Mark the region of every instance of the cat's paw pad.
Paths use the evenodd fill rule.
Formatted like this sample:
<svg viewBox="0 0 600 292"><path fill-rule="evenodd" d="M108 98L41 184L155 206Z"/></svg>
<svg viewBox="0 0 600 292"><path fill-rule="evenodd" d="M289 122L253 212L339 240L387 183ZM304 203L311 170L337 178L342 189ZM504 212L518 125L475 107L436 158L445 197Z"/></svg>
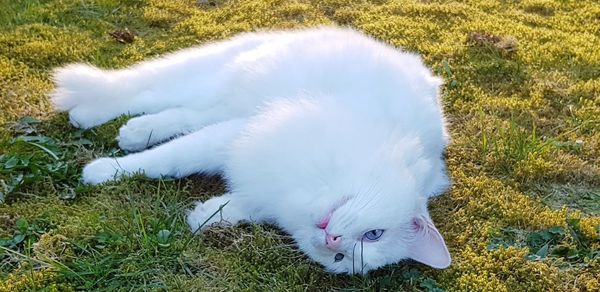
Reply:
<svg viewBox="0 0 600 292"><path fill-rule="evenodd" d="M159 134L154 132L151 127L140 118L134 118L126 124L120 128L119 133L117 140L120 148L124 150L131 151L139 151L147 148L151 146L157 142L156 136Z"/></svg>
<svg viewBox="0 0 600 292"><path fill-rule="evenodd" d="M83 182L87 184L92 184L94 185L113 180L124 174L116 159L112 158L101 158L96 160L95 160L85 166L83 170L82 177Z"/></svg>

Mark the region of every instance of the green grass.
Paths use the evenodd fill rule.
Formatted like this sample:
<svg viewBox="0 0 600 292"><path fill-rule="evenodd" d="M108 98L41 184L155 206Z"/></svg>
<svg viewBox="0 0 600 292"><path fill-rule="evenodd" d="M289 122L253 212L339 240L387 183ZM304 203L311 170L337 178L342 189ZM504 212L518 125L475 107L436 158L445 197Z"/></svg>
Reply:
<svg viewBox="0 0 600 292"><path fill-rule="evenodd" d="M45 0L0 0L0 151L0 291L47 290L381 290L452 291L597 291L600 287L600 35L600 4L595 1L558 1L548 0L483 1L249 0L214 1L200 6L193 0ZM330 275L296 249L291 240L273 226L246 225L215 229L193 237L183 219L194 201L223 193L224 187L220 178L198 176L180 180L148 181L140 176L100 186L87 186L79 183L81 167L96 156L122 155L113 138L127 117L85 132L69 126L66 115L53 113L47 95L53 85L49 78L53 68L73 62L87 62L105 68L119 68L174 50L224 38L245 31L294 28L333 23L355 27L383 41L421 54L429 66L446 80L443 99L453 140L446 157L454 184L451 190L431 203L432 215L453 254L453 264L448 270L435 270L413 263L402 263L375 271L364 277ZM132 44L119 44L107 33L125 27L137 35Z"/></svg>

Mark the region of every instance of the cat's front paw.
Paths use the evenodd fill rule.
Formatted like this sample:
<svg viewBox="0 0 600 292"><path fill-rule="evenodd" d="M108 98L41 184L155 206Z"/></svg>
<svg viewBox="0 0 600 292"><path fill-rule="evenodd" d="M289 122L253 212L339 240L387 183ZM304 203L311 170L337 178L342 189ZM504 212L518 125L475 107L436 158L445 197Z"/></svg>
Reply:
<svg viewBox="0 0 600 292"><path fill-rule="evenodd" d="M94 185L109 181L114 180L124 173L118 162L115 158L101 158L93 161L85 166L83 170L82 177L83 182L87 184L92 184Z"/></svg>
<svg viewBox="0 0 600 292"><path fill-rule="evenodd" d="M155 133L150 122L144 121L144 117L138 117L130 120L123 126L119 130L119 135L117 139L120 148L129 151L139 151L147 148L159 142L159 133Z"/></svg>
<svg viewBox="0 0 600 292"><path fill-rule="evenodd" d="M229 196L218 197L212 198L205 202L198 202L193 210L188 213L187 222L193 232L205 229L215 224L222 225L235 225L241 220L248 220L235 206L231 204Z"/></svg>

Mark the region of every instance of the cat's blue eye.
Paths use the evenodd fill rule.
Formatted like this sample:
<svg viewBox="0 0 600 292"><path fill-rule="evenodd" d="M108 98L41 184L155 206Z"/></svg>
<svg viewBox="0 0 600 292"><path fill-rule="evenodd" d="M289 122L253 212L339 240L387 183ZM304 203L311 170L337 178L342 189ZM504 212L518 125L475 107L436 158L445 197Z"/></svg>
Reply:
<svg viewBox="0 0 600 292"><path fill-rule="evenodd" d="M375 241L379 239L383 234L385 230L381 229L375 229L367 232L363 234L363 239L369 241Z"/></svg>

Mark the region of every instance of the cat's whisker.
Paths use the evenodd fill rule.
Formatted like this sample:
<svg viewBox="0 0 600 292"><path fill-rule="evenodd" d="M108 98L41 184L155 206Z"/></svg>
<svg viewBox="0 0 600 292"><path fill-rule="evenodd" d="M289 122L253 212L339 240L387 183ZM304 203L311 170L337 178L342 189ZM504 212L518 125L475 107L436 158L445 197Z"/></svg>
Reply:
<svg viewBox="0 0 600 292"><path fill-rule="evenodd" d="M361 238L361 274L365 275L364 274L364 262L363 249L364 249L363 245L363 241Z"/></svg>
<svg viewBox="0 0 600 292"><path fill-rule="evenodd" d="M380 196L379 192L375 191L378 186L382 180L382 176L380 174L379 176L370 178L365 181L369 181L369 185L363 185L359 190L357 194L358 199L353 202L355 205L359 203L363 203L363 208L368 205L376 198ZM359 199L362 199L365 198L369 201L363 202ZM375 176L375 171L374 169L370 176Z"/></svg>
<svg viewBox="0 0 600 292"><path fill-rule="evenodd" d="M355 251L357 243L355 241L354 247L353 245L352 258L352 274L355 274Z"/></svg>

